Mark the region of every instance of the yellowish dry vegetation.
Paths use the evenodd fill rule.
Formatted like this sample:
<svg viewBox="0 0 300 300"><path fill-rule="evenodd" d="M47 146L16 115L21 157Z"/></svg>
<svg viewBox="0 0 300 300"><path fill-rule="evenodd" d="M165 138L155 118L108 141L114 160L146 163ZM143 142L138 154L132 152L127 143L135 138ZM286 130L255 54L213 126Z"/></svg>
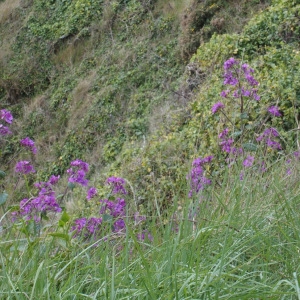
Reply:
<svg viewBox="0 0 300 300"><path fill-rule="evenodd" d="M20 0L7 0L7 1L0 3L0 24L2 24L6 22L10 16L14 9L15 9L20 6Z"/></svg>

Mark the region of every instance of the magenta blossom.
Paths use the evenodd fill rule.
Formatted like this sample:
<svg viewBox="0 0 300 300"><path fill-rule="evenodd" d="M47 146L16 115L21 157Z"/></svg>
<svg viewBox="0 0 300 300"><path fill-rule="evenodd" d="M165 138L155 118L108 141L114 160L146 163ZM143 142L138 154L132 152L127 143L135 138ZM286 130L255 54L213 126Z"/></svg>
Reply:
<svg viewBox="0 0 300 300"><path fill-rule="evenodd" d="M127 194L127 192L124 186L126 182L125 181L123 178L117 177L112 176L107 179L106 182L108 184L113 188L112 193L115 194L119 193L122 194Z"/></svg>
<svg viewBox="0 0 300 300"><path fill-rule="evenodd" d="M218 102L214 104L212 108L212 114L214 114L219 111L219 110L224 108L225 107L223 103L222 102Z"/></svg>
<svg viewBox="0 0 300 300"><path fill-rule="evenodd" d="M0 125L0 134L1 136L5 136L11 134L12 134L12 133L8 127L4 126L1 124Z"/></svg>
<svg viewBox="0 0 300 300"><path fill-rule="evenodd" d="M12 116L11 112L5 109L1 109L3 110L0 110L0 119L6 120L4 121L8 123L11 124L13 120L13 116Z"/></svg>
<svg viewBox="0 0 300 300"><path fill-rule="evenodd" d="M247 169L247 167L251 167L252 166L254 161L254 157L249 155L247 157L243 162L243 167L244 165Z"/></svg>
<svg viewBox="0 0 300 300"><path fill-rule="evenodd" d="M224 70L226 71L231 68L238 63L232 56L231 58L230 58L226 61L224 63Z"/></svg>
<svg viewBox="0 0 300 300"><path fill-rule="evenodd" d="M230 90L223 90L220 94L221 97L226 98L227 96L230 92Z"/></svg>
<svg viewBox="0 0 300 300"><path fill-rule="evenodd" d="M278 107L276 106L271 106L268 108L268 112L272 114L273 116L278 117L282 116L282 114L280 112Z"/></svg>
<svg viewBox="0 0 300 300"><path fill-rule="evenodd" d="M97 189L94 187L92 187L88 190L87 195L87 200L90 200L97 195Z"/></svg>
<svg viewBox="0 0 300 300"><path fill-rule="evenodd" d="M70 176L68 181L72 183L77 183L83 186L87 186L88 185L88 181L86 178L86 173L87 173L89 169L89 165L85 162L82 161L78 159L71 162L71 168L67 170L67 172L69 175Z"/></svg>
<svg viewBox="0 0 300 300"><path fill-rule="evenodd" d="M37 152L37 149L36 149L34 141L32 140L28 137L25 138L20 141L20 143L21 145L27 148L34 154L38 153Z"/></svg>
<svg viewBox="0 0 300 300"><path fill-rule="evenodd" d="M204 158L200 157L194 160L192 164L192 169L190 173L187 177L188 180L190 180L190 186L191 188L189 192L189 197L193 197L193 194L197 194L207 186L211 184L211 180L206 177L205 174L205 170L204 166L211 163L213 159L213 156L208 156Z"/></svg>
<svg viewBox="0 0 300 300"><path fill-rule="evenodd" d="M29 161L21 161L17 162L17 163L15 167L15 171L18 173L26 174L31 173L37 172L34 169L34 168L30 163Z"/></svg>
<svg viewBox="0 0 300 300"><path fill-rule="evenodd" d="M59 180L60 179L60 175L56 176L55 175L51 175L49 180L48 181L51 185L55 185Z"/></svg>

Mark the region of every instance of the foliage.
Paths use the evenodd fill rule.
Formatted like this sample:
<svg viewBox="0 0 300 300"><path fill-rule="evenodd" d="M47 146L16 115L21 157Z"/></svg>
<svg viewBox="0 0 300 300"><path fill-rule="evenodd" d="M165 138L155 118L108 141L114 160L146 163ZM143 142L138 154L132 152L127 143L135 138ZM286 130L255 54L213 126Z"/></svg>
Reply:
<svg viewBox="0 0 300 300"><path fill-rule="evenodd" d="M13 45L15 56L2 70L1 87L16 86L20 91L15 96L16 105L12 107L16 123L7 109L13 101L9 97L0 113L1 144L0 205L3 212L0 218L1 252L0 268L2 272L0 293L6 298L46 298L56 294L59 299L82 297L93 299L113 299L262 298L277 298L289 299L299 295L298 242L299 230L299 151L294 151L298 143L299 101L299 59L297 35L290 32L298 29L297 1L277 0L267 9L257 14L241 32L231 35L225 18L236 2L192 1L194 11L190 10L186 31L198 25L196 33L186 37L190 43L198 42L195 37L203 37L202 43L189 64L184 75L180 53L184 44L178 45L179 18L174 8L167 12L158 12L155 4L159 3L166 11L167 3L136 0L107 2L97 1L35 1L30 14ZM40 53L32 67L28 58L25 71L18 69L26 55ZM33 99L24 99L24 108L20 103L20 97L36 95ZM242 0L239 11L248 6ZM78 47L78 41L83 43L87 50ZM253 16L250 10L243 17ZM188 55L196 51L195 46Z"/></svg>

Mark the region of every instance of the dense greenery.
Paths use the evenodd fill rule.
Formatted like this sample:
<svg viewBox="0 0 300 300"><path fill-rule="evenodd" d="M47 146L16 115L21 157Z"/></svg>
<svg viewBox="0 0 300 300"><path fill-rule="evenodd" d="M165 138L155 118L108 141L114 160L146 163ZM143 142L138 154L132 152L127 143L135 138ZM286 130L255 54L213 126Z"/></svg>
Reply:
<svg viewBox="0 0 300 300"><path fill-rule="evenodd" d="M51 0L0 1L0 128L3 135L3 120L10 121L6 108L15 116L11 136L0 139L1 181L0 255L1 297L9 299L231 299L295 299L300 297L299 280L299 189L297 183L299 165L299 113L300 98L299 0L246 1L194 0L187 1L145 0ZM24 206L46 195L34 182L43 181L48 188L52 174L61 176L55 210L39 210L40 216L27 221ZM240 96L229 93L224 82L224 62L234 56ZM242 83L242 67L246 62L260 85L251 85L251 93L257 89L260 101L250 101ZM127 184L126 200L116 197L104 182L107 177ZM74 236L74 228L91 221L102 228L100 234L89 236L90 228L84 226L85 234ZM76 184L86 185L85 181L97 188L98 198L91 201ZM74 170L86 160L91 166L82 179ZM238 158L223 145L235 139L234 145L243 155ZM28 161L33 163L36 173L19 176ZM195 175L200 176L204 189L192 185ZM264 129L273 132L274 141L267 138ZM21 218L12 223L12 214ZM228 127L231 135L223 138ZM141 221L136 220L137 211Z"/></svg>

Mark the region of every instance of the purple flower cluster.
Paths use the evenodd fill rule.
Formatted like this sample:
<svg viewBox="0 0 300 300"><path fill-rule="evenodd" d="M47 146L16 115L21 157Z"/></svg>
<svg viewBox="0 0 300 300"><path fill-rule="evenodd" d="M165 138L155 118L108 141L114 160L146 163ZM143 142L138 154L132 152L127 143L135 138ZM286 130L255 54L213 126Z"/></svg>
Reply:
<svg viewBox="0 0 300 300"><path fill-rule="evenodd" d="M115 194L127 194L127 192L125 188L124 187L125 183L126 183L124 179L119 177L116 177L112 176L114 177L109 177L106 181L107 185L108 183L112 188L112 193Z"/></svg>
<svg viewBox="0 0 300 300"><path fill-rule="evenodd" d="M108 214L115 218L117 218L125 216L125 210L126 202L125 200L121 198L117 198L115 202L105 199L104 200L100 200L100 203L102 203L102 206L100 210L100 214Z"/></svg>
<svg viewBox="0 0 300 300"><path fill-rule="evenodd" d="M25 138L20 141L20 144L26 148L27 148L34 154L38 153L37 152L37 149L36 149L34 141L32 140L28 137Z"/></svg>
<svg viewBox="0 0 300 300"><path fill-rule="evenodd" d="M233 97L238 98L241 96L250 97L259 102L260 97L257 93L257 88L254 88L259 84L252 75L254 71L248 64L244 64L239 67L239 62L232 57L224 63L224 79L223 84L226 85L236 86L241 81L242 75L248 86L250 86L249 90L242 86L237 89L233 91ZM231 90L228 89L221 92L220 97L226 98L229 94Z"/></svg>
<svg viewBox="0 0 300 300"><path fill-rule="evenodd" d="M219 134L219 138L221 139L220 146L222 147L222 151L226 152L227 153L231 153L233 148L232 149L233 142L234 144L234 139L228 137L229 130L230 129L226 128Z"/></svg>
<svg viewBox="0 0 300 300"><path fill-rule="evenodd" d="M98 218L93 217L89 218L80 218L75 220L74 222L74 226L72 226L71 230L74 234L73 237L82 236L86 238L90 238L92 236L96 237L95 236L100 233L101 223L102 225L103 220L102 218Z"/></svg>
<svg viewBox="0 0 300 300"><path fill-rule="evenodd" d="M268 128L256 139L258 142L265 141L266 145L271 148L275 150L281 150L282 148L280 143L273 139L279 137L279 135L278 131L274 128Z"/></svg>
<svg viewBox="0 0 300 300"><path fill-rule="evenodd" d="M12 116L11 112L5 109L1 109L3 110L0 110L0 119L5 121L6 123L11 124L13 120L13 116ZM12 133L9 128L10 127L5 126L2 124L0 124L0 136L5 136L11 134L13 134Z"/></svg>
<svg viewBox="0 0 300 300"><path fill-rule="evenodd" d="M62 210L56 200L55 192L52 187L57 183L60 177L52 175L47 182L40 182L33 184L38 190L38 194L36 197L28 199L26 198L20 201L20 208L18 212L13 212L12 215L14 221L20 217L26 217L26 220L30 220L32 219L36 222L40 222L40 217L41 213L51 212L58 213Z"/></svg>
<svg viewBox="0 0 300 300"><path fill-rule="evenodd" d="M134 215L134 217L135 225L139 224L145 221L146 220L146 216L142 215L141 216L139 212L136 212Z"/></svg>
<svg viewBox="0 0 300 300"><path fill-rule="evenodd" d="M13 116L12 116L11 112L5 109L1 109L3 110L0 110L0 119L4 120L7 123L11 124L13 120Z"/></svg>
<svg viewBox="0 0 300 300"><path fill-rule="evenodd" d="M254 156L252 156L248 155L247 157L243 162L243 166L247 168L252 166L254 161Z"/></svg>
<svg viewBox="0 0 300 300"><path fill-rule="evenodd" d="M223 90L220 94L221 97L226 98L230 92L230 90L226 89L228 90Z"/></svg>
<svg viewBox="0 0 300 300"><path fill-rule="evenodd" d="M211 163L213 156L208 156L204 158L198 158L193 161L191 173L189 174L188 179L190 179L190 182L191 188L189 192L189 197L192 197L194 193L195 194L199 193L199 191L204 189L205 186L211 184L211 180L209 179L205 176L205 172L204 165Z"/></svg>
<svg viewBox="0 0 300 300"><path fill-rule="evenodd" d="M67 170L68 175L70 176L68 181L72 183L77 183L83 186L87 186L88 185L88 181L86 178L86 174L89 170L89 165L85 162L82 161L78 159L71 162L71 168Z"/></svg>
<svg viewBox="0 0 300 300"><path fill-rule="evenodd" d="M268 112L272 114L273 116L278 117L282 116L281 112L280 112L278 107L276 106L271 106L268 108Z"/></svg>
<svg viewBox="0 0 300 300"><path fill-rule="evenodd" d="M214 104L212 108L212 114L214 114L219 111L219 110L224 108L225 107L223 103L222 102L218 102Z"/></svg>
<svg viewBox="0 0 300 300"><path fill-rule="evenodd" d="M117 232L116 233L124 231L126 226L124 219L123 219L126 213L125 208L126 204L125 199L117 198L115 202L105 199L99 201L102 205L99 213L102 217L98 218L93 217L89 219L85 218L81 218L74 221L74 225L71 229L74 233L74 237L80 236L84 236L86 238L94 237L100 234L101 225L103 224L103 217L104 216L107 215L111 216L113 223L113 232Z"/></svg>
<svg viewBox="0 0 300 300"><path fill-rule="evenodd" d="M154 239L151 233L147 230L143 230L142 232L137 235L137 239L140 241L145 241L145 239L147 239L152 242L153 242Z"/></svg>
<svg viewBox="0 0 300 300"><path fill-rule="evenodd" d="M91 189L90 187L87 193L87 200L91 200L93 198L97 195L97 189L95 187L91 187Z"/></svg>
<svg viewBox="0 0 300 300"><path fill-rule="evenodd" d="M15 172L23 174L35 173L36 172L34 168L30 163L29 161L21 161L17 162L17 163L15 167Z"/></svg>

